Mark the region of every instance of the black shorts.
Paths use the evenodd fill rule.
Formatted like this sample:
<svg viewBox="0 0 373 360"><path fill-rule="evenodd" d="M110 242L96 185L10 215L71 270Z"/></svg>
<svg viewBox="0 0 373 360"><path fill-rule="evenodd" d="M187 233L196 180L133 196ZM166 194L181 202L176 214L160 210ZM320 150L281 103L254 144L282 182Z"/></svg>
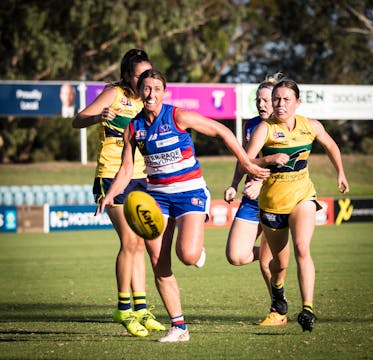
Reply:
<svg viewBox="0 0 373 360"><path fill-rule="evenodd" d="M290 214L278 214L267 212L261 209L260 210L259 214L260 220L260 222L270 228L275 229L284 229L288 227L289 225L288 221L289 217Z"/></svg>
<svg viewBox="0 0 373 360"><path fill-rule="evenodd" d="M147 186L147 182L146 178L141 178L139 179L131 179L129 183L122 193L118 194L114 199L114 204L118 204L123 205L125 199L128 194L133 191L137 190L146 192ZM113 178L95 178L93 188L93 193L96 203L99 203L100 199L106 195L110 188L114 180Z"/></svg>

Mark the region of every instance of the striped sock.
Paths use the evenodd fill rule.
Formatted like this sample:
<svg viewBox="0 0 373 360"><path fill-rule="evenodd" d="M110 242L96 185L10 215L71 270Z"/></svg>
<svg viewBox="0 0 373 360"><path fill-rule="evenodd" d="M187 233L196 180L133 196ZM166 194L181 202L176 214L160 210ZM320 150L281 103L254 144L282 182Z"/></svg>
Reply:
<svg viewBox="0 0 373 360"><path fill-rule="evenodd" d="M184 320L184 316L183 315L179 315L181 316L178 316L171 318L171 325L172 327L176 327L180 328L184 330L186 329L186 325Z"/></svg>
<svg viewBox="0 0 373 360"><path fill-rule="evenodd" d="M136 311L147 308L146 299L146 292L133 292L134 310Z"/></svg>
<svg viewBox="0 0 373 360"><path fill-rule="evenodd" d="M131 309L130 293L124 292L118 292L118 309L121 310L127 310Z"/></svg>
<svg viewBox="0 0 373 360"><path fill-rule="evenodd" d="M303 310L306 310L312 313L313 313L313 303L311 302L303 302Z"/></svg>

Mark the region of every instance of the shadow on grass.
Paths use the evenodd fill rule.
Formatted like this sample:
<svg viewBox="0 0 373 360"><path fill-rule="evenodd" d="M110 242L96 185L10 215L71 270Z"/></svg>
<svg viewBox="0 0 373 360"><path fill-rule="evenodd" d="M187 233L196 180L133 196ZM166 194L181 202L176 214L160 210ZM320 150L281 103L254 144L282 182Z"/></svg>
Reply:
<svg viewBox="0 0 373 360"><path fill-rule="evenodd" d="M54 303L31 304L9 303L2 303L0 306L0 322L13 322L17 321L24 322L66 322L89 323L108 323L112 322L112 318L113 306L92 304ZM213 309L206 308L201 310L201 314L197 315L188 314L187 311L185 315L187 323L197 324L202 323L213 323L218 324L222 323L231 324L239 322L252 323L258 323L258 318L245 315L232 315L230 311L224 314L224 309L219 309L219 315L209 314L207 313ZM169 317L156 314L159 321L169 323Z"/></svg>

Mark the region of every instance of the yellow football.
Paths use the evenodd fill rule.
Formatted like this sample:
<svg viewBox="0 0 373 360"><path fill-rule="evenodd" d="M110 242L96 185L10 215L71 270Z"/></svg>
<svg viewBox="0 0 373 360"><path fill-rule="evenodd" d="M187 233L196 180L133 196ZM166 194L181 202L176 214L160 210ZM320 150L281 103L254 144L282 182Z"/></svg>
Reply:
<svg viewBox="0 0 373 360"><path fill-rule="evenodd" d="M160 236L164 228L164 219L160 208L155 199L144 191L133 191L128 194L125 200L123 208L124 214L128 224L135 233L144 239L151 240Z"/></svg>

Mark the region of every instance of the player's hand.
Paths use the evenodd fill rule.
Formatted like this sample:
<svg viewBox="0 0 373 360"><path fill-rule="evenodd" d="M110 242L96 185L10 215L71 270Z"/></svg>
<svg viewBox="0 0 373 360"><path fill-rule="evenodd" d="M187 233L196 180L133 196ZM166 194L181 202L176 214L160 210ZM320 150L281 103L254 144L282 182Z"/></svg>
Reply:
<svg viewBox="0 0 373 360"><path fill-rule="evenodd" d="M269 155L268 157L271 164L278 165L282 166L286 164L290 159L289 155L288 155L284 153L279 153L277 154Z"/></svg>
<svg viewBox="0 0 373 360"><path fill-rule="evenodd" d="M110 108L111 107L107 107L103 109L102 114L102 119L107 120L112 120L116 117L116 113L115 113L114 109Z"/></svg>
<svg viewBox="0 0 373 360"><path fill-rule="evenodd" d="M249 199L254 200L258 198L262 185L262 181L256 180L252 180L245 184L243 194L249 198Z"/></svg>
<svg viewBox="0 0 373 360"><path fill-rule="evenodd" d="M343 194L345 194L349 192L349 185L347 180L344 174L338 176L338 187L339 191Z"/></svg>
<svg viewBox="0 0 373 360"><path fill-rule="evenodd" d="M236 189L233 187L231 186L225 190L224 195L224 200L229 203L231 203L234 199L236 195Z"/></svg>
<svg viewBox="0 0 373 360"><path fill-rule="evenodd" d="M95 216L99 215L99 214L104 212L106 206L110 206L114 204L113 198L109 196L105 196L100 200L95 213Z"/></svg>
<svg viewBox="0 0 373 360"><path fill-rule="evenodd" d="M266 168L261 167L251 162L247 163L249 164L244 164L247 166L243 166L244 171L253 177L255 177L261 179L265 179L269 177L270 175L270 170Z"/></svg>

